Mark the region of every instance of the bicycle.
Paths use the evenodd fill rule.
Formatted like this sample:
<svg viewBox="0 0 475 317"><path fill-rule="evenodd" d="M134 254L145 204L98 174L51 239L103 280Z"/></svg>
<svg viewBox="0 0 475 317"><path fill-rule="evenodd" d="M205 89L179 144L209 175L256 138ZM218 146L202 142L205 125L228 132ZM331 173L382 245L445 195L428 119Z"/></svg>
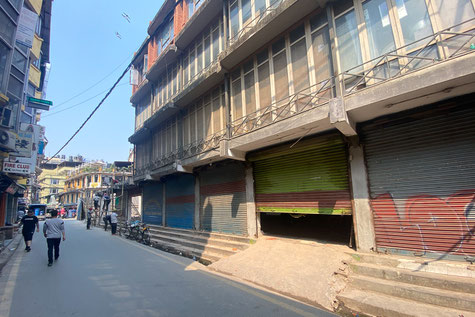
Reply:
<svg viewBox="0 0 475 317"><path fill-rule="evenodd" d="M127 239L136 240L139 238L140 232L140 221L136 220L131 222L127 221L124 226L121 227L120 231L120 235L126 237Z"/></svg>
<svg viewBox="0 0 475 317"><path fill-rule="evenodd" d="M139 235L137 239L137 241L146 245L150 245L151 244L150 231L148 225L144 223L140 223L138 227L139 231Z"/></svg>

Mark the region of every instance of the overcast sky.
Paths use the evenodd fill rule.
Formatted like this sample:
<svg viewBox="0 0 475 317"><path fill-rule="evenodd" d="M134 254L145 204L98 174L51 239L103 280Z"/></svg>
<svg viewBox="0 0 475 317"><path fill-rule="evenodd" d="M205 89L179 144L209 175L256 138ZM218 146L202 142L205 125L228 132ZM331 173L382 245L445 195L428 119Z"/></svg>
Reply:
<svg viewBox="0 0 475 317"><path fill-rule="evenodd" d="M53 2L50 53L51 70L47 90L46 99L54 102L49 112L43 112L40 124L46 126L46 136L49 142L46 148L46 156L53 155L73 134L105 95L124 70L147 35L146 29L162 4L164 0L141 0L137 1L123 0L85 0L77 1L57 0ZM129 100L131 95L128 73L122 80L112 94L104 103L82 130L61 153L67 156L80 154L90 160L102 159L109 162L128 159L129 150L132 146L127 139L134 131L134 112ZM130 23L123 14L129 17Z"/></svg>

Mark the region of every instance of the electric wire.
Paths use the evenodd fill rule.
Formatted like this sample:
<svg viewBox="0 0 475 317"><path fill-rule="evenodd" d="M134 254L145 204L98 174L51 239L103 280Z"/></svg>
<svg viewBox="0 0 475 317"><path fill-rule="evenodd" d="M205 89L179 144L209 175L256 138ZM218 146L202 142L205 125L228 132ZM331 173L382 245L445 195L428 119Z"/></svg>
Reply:
<svg viewBox="0 0 475 317"><path fill-rule="evenodd" d="M131 54L115 68L108 74L97 82L91 86L87 88L81 92L66 100L54 106L57 108L80 96L87 92L101 83L106 79L109 77L118 69L128 60L134 55L132 54Z"/></svg>

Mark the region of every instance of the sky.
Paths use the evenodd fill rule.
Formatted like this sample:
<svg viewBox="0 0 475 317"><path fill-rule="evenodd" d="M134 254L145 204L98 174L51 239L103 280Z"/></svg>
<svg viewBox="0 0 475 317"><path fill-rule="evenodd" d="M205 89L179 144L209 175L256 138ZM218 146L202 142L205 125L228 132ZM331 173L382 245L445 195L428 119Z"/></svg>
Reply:
<svg viewBox="0 0 475 317"><path fill-rule="evenodd" d="M163 3L163 0L84 0L78 1L54 0L52 11L50 57L51 69L45 99L53 101L51 109L42 113L39 124L45 126L48 143L45 150L47 156L54 155L76 131L102 99L130 62L133 56L147 36L147 27ZM128 141L128 137L134 133L134 109L130 102L132 88L129 83L130 76L128 72L109 97L79 133L60 154L71 156L81 155L89 160L103 160L109 162L127 160L132 145ZM130 17L130 23L122 16L123 12Z"/></svg>

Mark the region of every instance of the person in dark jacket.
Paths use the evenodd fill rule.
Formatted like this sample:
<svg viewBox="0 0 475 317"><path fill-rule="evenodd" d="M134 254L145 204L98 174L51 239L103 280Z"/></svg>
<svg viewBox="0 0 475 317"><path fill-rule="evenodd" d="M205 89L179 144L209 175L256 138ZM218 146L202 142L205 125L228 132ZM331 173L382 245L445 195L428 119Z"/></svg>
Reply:
<svg viewBox="0 0 475 317"><path fill-rule="evenodd" d="M91 224L92 216L92 210L94 209L90 208L89 209L87 213L87 230L88 230L92 229L90 228Z"/></svg>
<svg viewBox="0 0 475 317"><path fill-rule="evenodd" d="M21 222L22 226L23 224L22 232L26 246L25 249L27 252L31 251L31 245L34 232L36 225L36 231L39 232L39 227L38 218L34 215L33 210L28 210L27 215L22 217Z"/></svg>

